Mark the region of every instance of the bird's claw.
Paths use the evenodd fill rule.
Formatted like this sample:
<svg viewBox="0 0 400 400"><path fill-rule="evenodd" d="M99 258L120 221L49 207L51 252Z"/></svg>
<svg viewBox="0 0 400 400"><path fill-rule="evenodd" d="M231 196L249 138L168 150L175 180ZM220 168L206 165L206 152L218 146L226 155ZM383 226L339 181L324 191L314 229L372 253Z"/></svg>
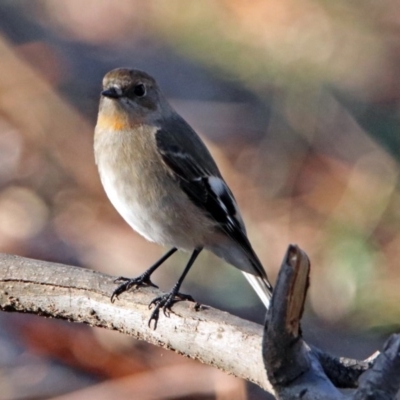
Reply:
<svg viewBox="0 0 400 400"><path fill-rule="evenodd" d="M132 279L124 277L119 277L114 280L114 283L121 283L113 292L111 296L111 300L112 304L116 298L117 300L119 295L133 288L137 289L136 288L140 286L152 286L156 288L159 287L152 282L151 283L150 276L144 274L140 276Z"/></svg>
<svg viewBox="0 0 400 400"><path fill-rule="evenodd" d="M159 313L161 308L166 317L170 317L170 313L172 312L171 308L175 302L186 300L191 301L195 301L192 296L180 293L171 292L157 297L151 301L148 307L150 309L154 308L152 313L148 322L148 326L151 327L151 322L154 321L154 330L156 330L159 317Z"/></svg>
<svg viewBox="0 0 400 400"><path fill-rule="evenodd" d="M121 276L113 280L113 283L121 283L126 282L130 280L130 278L126 278L126 277Z"/></svg>

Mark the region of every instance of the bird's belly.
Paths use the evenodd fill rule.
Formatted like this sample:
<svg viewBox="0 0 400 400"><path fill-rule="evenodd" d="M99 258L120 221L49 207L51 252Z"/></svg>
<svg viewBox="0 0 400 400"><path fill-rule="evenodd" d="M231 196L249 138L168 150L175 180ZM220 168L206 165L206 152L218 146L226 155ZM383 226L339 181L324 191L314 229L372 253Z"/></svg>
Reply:
<svg viewBox="0 0 400 400"><path fill-rule="evenodd" d="M184 194L179 194L179 188L167 188L163 185L158 185L157 193L149 193L144 185L146 181L145 177L139 182L131 182L123 185L119 184L122 180L110 174L101 178L106 193L112 204L128 224L137 232L148 240L162 245L176 247L185 250L190 250L203 245L205 240L204 234L213 229L212 224L205 218L193 219ZM171 190L176 194L171 197Z"/></svg>
<svg viewBox="0 0 400 400"><path fill-rule="evenodd" d="M154 205L150 204L146 198L144 193L139 193L131 187L125 187L125 185L119 185L112 176L106 177L102 177L102 182L106 193L110 201L118 212L133 229L150 241L160 243L160 227L159 227L155 217L158 213Z"/></svg>

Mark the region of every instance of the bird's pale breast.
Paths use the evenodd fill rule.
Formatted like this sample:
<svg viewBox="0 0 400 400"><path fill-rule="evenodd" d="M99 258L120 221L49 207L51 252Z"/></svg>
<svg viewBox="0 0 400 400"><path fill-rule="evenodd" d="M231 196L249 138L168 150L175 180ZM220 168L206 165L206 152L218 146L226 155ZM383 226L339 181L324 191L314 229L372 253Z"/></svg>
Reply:
<svg viewBox="0 0 400 400"><path fill-rule="evenodd" d="M133 133L128 131L108 132L96 127L95 144L95 156L103 186L112 204L131 227L148 240L161 244L191 250L195 247L204 246L211 237L215 229L215 224L189 200L165 167L157 152L152 128L142 126ZM150 150L147 146L154 146Z"/></svg>

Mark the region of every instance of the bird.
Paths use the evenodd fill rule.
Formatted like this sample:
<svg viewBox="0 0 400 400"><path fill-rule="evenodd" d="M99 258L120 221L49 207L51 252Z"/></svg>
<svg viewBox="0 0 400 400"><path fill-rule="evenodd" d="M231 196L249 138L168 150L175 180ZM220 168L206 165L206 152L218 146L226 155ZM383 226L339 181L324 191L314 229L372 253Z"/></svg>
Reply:
<svg viewBox="0 0 400 400"><path fill-rule="evenodd" d="M136 69L118 68L110 71L103 78L97 120L94 137L94 154L101 182L111 203L127 223L148 241L170 248L168 252L137 278L120 277L114 282L120 284L111 295L112 302L127 290L141 286L156 286L150 279L153 272L178 250L191 253L183 272L169 293L156 297L149 305L153 310L148 323L150 328L152 321L156 330L160 310L168 316L174 303L181 300L194 300L189 296L180 292L181 284L200 253L204 248L242 271L268 310L272 293L272 287L265 271L248 238L245 226L236 201L209 151L201 139L188 123L175 111L161 91L155 79L147 73Z"/></svg>

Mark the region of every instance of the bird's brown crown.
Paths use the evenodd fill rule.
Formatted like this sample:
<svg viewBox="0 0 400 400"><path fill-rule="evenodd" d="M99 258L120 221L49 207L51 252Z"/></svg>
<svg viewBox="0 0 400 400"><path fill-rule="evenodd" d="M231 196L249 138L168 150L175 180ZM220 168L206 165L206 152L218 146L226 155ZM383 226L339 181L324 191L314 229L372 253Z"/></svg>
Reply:
<svg viewBox="0 0 400 400"><path fill-rule="evenodd" d="M115 87L119 87L124 93L130 91L128 90L132 88L139 84L144 84L150 87L155 87L156 83L154 79L149 75L142 71L134 69L121 68L117 68L109 72L104 76L103 81L103 89L106 90Z"/></svg>

